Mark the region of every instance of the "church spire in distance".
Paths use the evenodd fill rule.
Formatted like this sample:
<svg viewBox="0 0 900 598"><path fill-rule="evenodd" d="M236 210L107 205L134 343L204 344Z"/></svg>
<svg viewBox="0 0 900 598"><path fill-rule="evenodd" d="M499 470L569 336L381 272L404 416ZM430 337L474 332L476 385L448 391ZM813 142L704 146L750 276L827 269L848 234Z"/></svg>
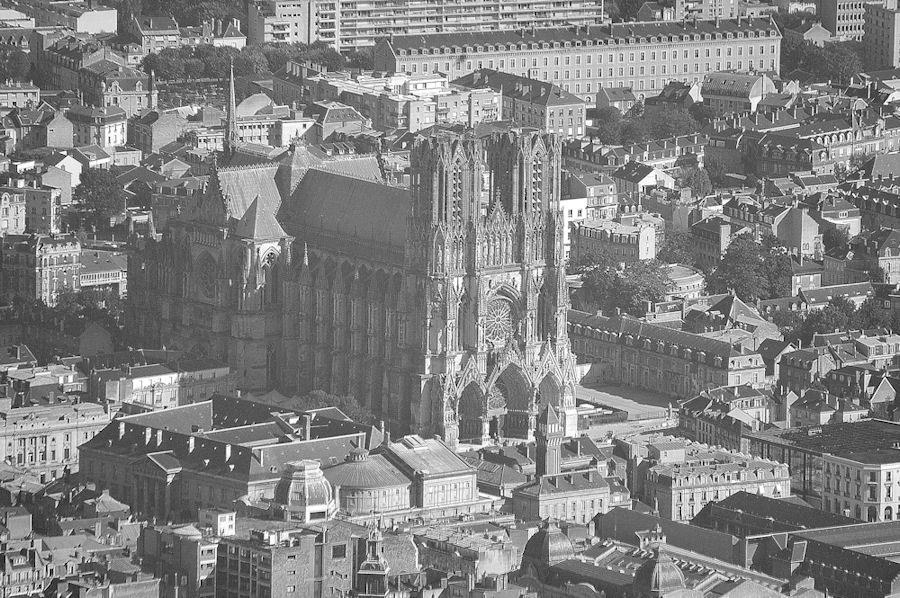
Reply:
<svg viewBox="0 0 900 598"><path fill-rule="evenodd" d="M237 131L236 118L235 81L234 79L233 57L230 61L229 80L229 101L227 110L226 130L224 144L224 153L226 158L231 158L235 152L238 139Z"/></svg>

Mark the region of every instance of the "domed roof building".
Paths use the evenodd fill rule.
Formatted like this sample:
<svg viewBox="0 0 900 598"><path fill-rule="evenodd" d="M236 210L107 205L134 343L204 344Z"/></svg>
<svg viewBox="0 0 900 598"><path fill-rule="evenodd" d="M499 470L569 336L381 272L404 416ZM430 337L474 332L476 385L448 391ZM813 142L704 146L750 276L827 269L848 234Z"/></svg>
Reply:
<svg viewBox="0 0 900 598"><path fill-rule="evenodd" d="M642 564L636 571L632 587L637 597L644 598L656 598L666 596L671 596L673 592L686 589L686 583L684 575L676 563L662 549L657 548L653 557Z"/></svg>
<svg viewBox="0 0 900 598"><path fill-rule="evenodd" d="M304 460L286 464L283 475L276 488L274 502L281 511L286 520L306 523L331 519L336 511L334 494L331 484L325 477L317 461Z"/></svg>
<svg viewBox="0 0 900 598"><path fill-rule="evenodd" d="M540 529L530 538L524 547L521 566L521 571L526 575L534 577L540 580L544 580L548 570L552 566L575 557L575 551L572 543L566 535L559 527L555 520L547 520L541 523Z"/></svg>
<svg viewBox="0 0 900 598"><path fill-rule="evenodd" d="M410 489L411 481L383 456L379 454L372 455L365 448L358 448L351 451L344 462L326 469L324 475L333 487L338 498L339 508L351 515L366 515L372 513L396 511L410 508Z"/></svg>

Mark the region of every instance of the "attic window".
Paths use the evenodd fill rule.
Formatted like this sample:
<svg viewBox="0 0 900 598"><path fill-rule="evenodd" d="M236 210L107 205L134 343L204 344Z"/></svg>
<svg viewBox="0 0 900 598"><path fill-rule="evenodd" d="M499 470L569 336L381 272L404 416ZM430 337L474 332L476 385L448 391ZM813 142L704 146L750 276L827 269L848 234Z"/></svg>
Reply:
<svg viewBox="0 0 900 598"><path fill-rule="evenodd" d="M270 466L269 471L272 473L276 473L278 469L277 466Z"/></svg>

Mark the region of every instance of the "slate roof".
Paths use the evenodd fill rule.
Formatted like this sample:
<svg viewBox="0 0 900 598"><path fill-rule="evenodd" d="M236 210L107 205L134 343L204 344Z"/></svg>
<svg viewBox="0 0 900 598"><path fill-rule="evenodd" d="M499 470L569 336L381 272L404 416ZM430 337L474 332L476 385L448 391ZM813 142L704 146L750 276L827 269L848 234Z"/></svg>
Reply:
<svg viewBox="0 0 900 598"><path fill-rule="evenodd" d="M738 97L749 97L752 90L755 85L764 79L765 75L753 74L747 74L728 72L714 72L706 75L702 84L702 93L705 95L712 95Z"/></svg>
<svg viewBox="0 0 900 598"><path fill-rule="evenodd" d="M813 289L802 289L799 293L805 302L811 306L825 305L833 298L837 298L841 297L848 298L869 297L874 296L874 290L871 282L862 282L839 285L835 285Z"/></svg>
<svg viewBox="0 0 900 598"><path fill-rule="evenodd" d="M658 325L646 323L635 319L619 316L608 317L593 315L575 310L568 310L567 317L570 324L583 326L600 331L607 331L622 335L631 335L678 346L678 347L704 351L707 355L720 357L726 362L731 357L740 354L730 343Z"/></svg>
<svg viewBox="0 0 900 598"><path fill-rule="evenodd" d="M536 497L557 494L563 494L577 492L598 491L611 488L609 482L596 471L577 471L550 475L543 475L533 481L518 488L514 491L514 495Z"/></svg>
<svg viewBox="0 0 900 598"><path fill-rule="evenodd" d="M551 83L490 69L480 69L455 80L451 83L472 89L487 87L499 92L506 98L512 98L530 103L549 107L558 106L569 106L575 104L586 104L582 99Z"/></svg>
<svg viewBox="0 0 900 598"><path fill-rule="evenodd" d="M277 212L281 202L281 197L274 178L277 170L277 165L255 165L248 167L218 168L215 174L224 199L228 215L238 220L242 219L252 204L258 199L260 200L259 208L263 208L273 214Z"/></svg>
<svg viewBox="0 0 900 598"><path fill-rule="evenodd" d="M653 167L643 163L635 161L631 161L620 167L610 175L612 178L624 180L636 183L641 181L648 176L654 171Z"/></svg>
<svg viewBox="0 0 900 598"><path fill-rule="evenodd" d="M410 486L410 480L406 477L381 454L370 454L366 451L356 450L342 463L324 469L323 473L334 488L343 487L353 489L374 488L385 488L397 486Z"/></svg>
<svg viewBox="0 0 900 598"><path fill-rule="evenodd" d="M408 435L384 448L388 452L407 468L409 472L419 472L443 475L474 472L471 466L441 441L433 438L425 439L417 435Z"/></svg>
<svg viewBox="0 0 900 598"><path fill-rule="evenodd" d="M859 522L851 518L783 500L744 491L739 491L715 503L716 507L725 510L739 512L743 515L765 518L772 518L776 526L772 531L784 531L802 529L809 529L854 524Z"/></svg>
<svg viewBox="0 0 900 598"><path fill-rule="evenodd" d="M577 29L570 27L542 28L531 31L503 30L497 31L441 33L437 34L393 36L389 42L394 50L409 50L425 48L495 46L515 44L568 43L590 41L597 45L630 38L658 38L663 36L706 35L728 35L743 32L745 36L750 32L770 32L774 35L778 35L777 29L771 19L767 18L743 18L740 23L736 20L702 21L635 22L598 26L590 26Z"/></svg>
<svg viewBox="0 0 900 598"><path fill-rule="evenodd" d="M269 210L260 207L260 197L258 196L251 204L239 222L235 225L234 230L235 234L246 239L263 240L279 240L287 236L285 232L281 226L277 221L273 212Z"/></svg>
<svg viewBox="0 0 900 598"><path fill-rule="evenodd" d="M279 218L291 232L295 226L301 226L311 231L320 230L327 233L337 233L342 236L373 240L400 248L405 246L407 230L406 217L409 211L410 194L408 190L332 172L312 168L300 181L290 198L283 207Z"/></svg>

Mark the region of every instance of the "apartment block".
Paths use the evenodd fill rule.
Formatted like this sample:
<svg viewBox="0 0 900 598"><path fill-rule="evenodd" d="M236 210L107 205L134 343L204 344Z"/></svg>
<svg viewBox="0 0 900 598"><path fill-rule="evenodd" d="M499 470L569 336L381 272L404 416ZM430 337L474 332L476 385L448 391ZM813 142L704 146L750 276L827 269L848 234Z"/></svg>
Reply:
<svg viewBox="0 0 900 598"><path fill-rule="evenodd" d="M891 69L900 66L900 11L897 0L885 0L885 4L875 3L864 3L864 32L863 41L865 52L866 69Z"/></svg>
<svg viewBox="0 0 900 598"><path fill-rule="evenodd" d="M726 70L755 70L779 72L782 35L770 18L742 19L733 20L622 23L600 26L507 30L488 33L446 33L427 35L397 35L379 40L375 49L375 69L391 72L426 73L442 72L455 79L486 68L552 83L592 104L601 87L630 87L638 98L657 95L669 81L700 82L707 73Z"/></svg>
<svg viewBox="0 0 900 598"><path fill-rule="evenodd" d="M900 492L896 490L900 476L900 452L895 448L886 447L863 451L839 450L823 454L824 470L822 500L823 510L867 522L896 520L899 516L897 511L900 507Z"/></svg>
<svg viewBox="0 0 900 598"><path fill-rule="evenodd" d="M0 7L15 9L34 19L36 27L64 27L77 33L98 34L117 34L117 8L102 5L91 0L3 0Z"/></svg>
<svg viewBox="0 0 900 598"><path fill-rule="evenodd" d="M835 36L844 40L863 41L866 34L866 16L868 4L882 5L884 0L820 0L818 7L818 14L821 20L821 24Z"/></svg>
<svg viewBox="0 0 900 598"><path fill-rule="evenodd" d="M656 230L651 226L632 226L612 221L598 220L592 220L572 225L571 258L576 262L593 254L600 254L607 253L617 260L626 263L645 260L654 259L656 255Z"/></svg>
<svg viewBox="0 0 900 598"><path fill-rule="evenodd" d="M647 458L636 465L636 494L645 504L655 505L661 517L677 521L688 521L698 514L708 503L720 500L741 491L777 498L783 498L791 495L790 473L787 465L768 459L754 458L744 454L673 439L652 443L647 448Z"/></svg>
<svg viewBox="0 0 900 598"><path fill-rule="evenodd" d="M19 83L6 83L0 85L0 108L9 109L19 107L37 107L40 101L40 90L36 85Z"/></svg>
<svg viewBox="0 0 900 598"><path fill-rule="evenodd" d="M585 132L586 103L580 98L550 83L490 69L481 69L454 81L455 84L474 89L490 88L502 95L502 113L504 119L513 121L517 126L534 127L547 132L556 133L562 138L582 137Z"/></svg>
<svg viewBox="0 0 900 598"><path fill-rule="evenodd" d="M474 88L449 82L446 76L438 74L413 76L404 74L384 75L377 73L362 73L355 75L327 72L308 78L304 83L306 97L313 101L337 101L354 108L372 122L372 127L380 130L407 129L412 132L437 124L461 124L471 127L483 122L502 120L501 93L485 86L479 86Z"/></svg>
<svg viewBox="0 0 900 598"><path fill-rule="evenodd" d="M2 248L2 292L5 297L10 298L18 296L26 300L39 300L50 306L55 305L60 292L77 291L80 287L80 262L81 246L75 235L32 235L27 237L13 236L4 238Z"/></svg>
<svg viewBox="0 0 900 598"><path fill-rule="evenodd" d="M404 3L402 7L388 1L364 2L354 0L342 3L327 2L323 0L255 0L248 5L248 43L309 43L323 40L341 51L375 45L378 39L394 35L419 35L435 33L513 30L599 23L603 15L603 0L528 0L522 1L494 0L476 3L441 3L431 0Z"/></svg>
<svg viewBox="0 0 900 598"><path fill-rule="evenodd" d="M758 352L720 340L619 316L605 317L569 309L568 316L569 333L574 351L581 362L594 362L601 381L646 389L680 398L691 398L705 388L760 383L765 379L765 363Z"/></svg>
<svg viewBox="0 0 900 598"><path fill-rule="evenodd" d="M13 187L0 187L0 235L4 236L9 235L20 235L26 230L27 222L27 205L24 190Z"/></svg>
<svg viewBox="0 0 900 598"><path fill-rule="evenodd" d="M726 18L734 18L738 16L741 2L737 0L676 0L674 4L674 19L679 20L689 18L705 19Z"/></svg>
<svg viewBox="0 0 900 598"><path fill-rule="evenodd" d="M28 469L43 481L62 477L66 471L74 472L78 470L79 455L78 447L102 430L110 422L110 414L99 405L88 403L78 403L63 396L39 402L34 405L13 407L11 399L0 399L0 461Z"/></svg>

